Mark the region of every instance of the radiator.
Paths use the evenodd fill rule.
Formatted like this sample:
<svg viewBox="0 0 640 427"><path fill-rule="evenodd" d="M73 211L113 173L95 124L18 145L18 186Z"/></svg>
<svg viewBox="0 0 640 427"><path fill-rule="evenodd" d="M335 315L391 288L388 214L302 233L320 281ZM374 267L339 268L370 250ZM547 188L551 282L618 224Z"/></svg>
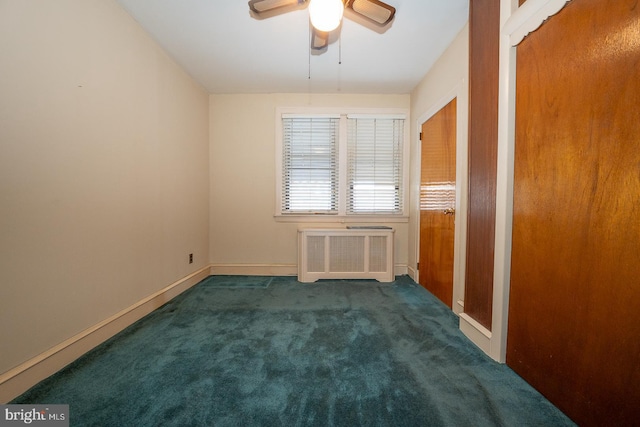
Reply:
<svg viewBox="0 0 640 427"><path fill-rule="evenodd" d="M341 228L334 229L314 228L306 228L298 230L298 281L303 282L313 282L319 279L375 279L381 282L392 282L394 278L394 229L359 228L355 229Z"/></svg>

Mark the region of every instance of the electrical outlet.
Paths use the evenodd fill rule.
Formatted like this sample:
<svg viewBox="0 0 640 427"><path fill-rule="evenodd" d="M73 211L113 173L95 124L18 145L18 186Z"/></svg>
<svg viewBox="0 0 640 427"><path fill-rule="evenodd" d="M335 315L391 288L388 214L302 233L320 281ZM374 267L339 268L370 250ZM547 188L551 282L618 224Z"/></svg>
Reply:
<svg viewBox="0 0 640 427"><path fill-rule="evenodd" d="M189 264L192 264L193 262L193 253L189 254Z"/></svg>

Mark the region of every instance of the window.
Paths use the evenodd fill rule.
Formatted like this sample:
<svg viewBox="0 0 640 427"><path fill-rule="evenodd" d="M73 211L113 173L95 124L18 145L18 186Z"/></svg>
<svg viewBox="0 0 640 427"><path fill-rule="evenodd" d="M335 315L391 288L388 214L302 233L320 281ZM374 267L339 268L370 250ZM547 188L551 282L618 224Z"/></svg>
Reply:
<svg viewBox="0 0 640 427"><path fill-rule="evenodd" d="M337 213L338 209L338 148L337 144L339 118L333 117L282 117L283 143L282 213Z"/></svg>
<svg viewBox="0 0 640 427"><path fill-rule="evenodd" d="M404 147L404 115L364 114L278 114L278 193L277 216L298 215L323 215L358 218L369 216L402 216L404 212L404 189L406 181Z"/></svg>
<svg viewBox="0 0 640 427"><path fill-rule="evenodd" d="M402 214L402 202L403 198L402 189L402 142L404 134L403 126L405 120L390 118L372 118L348 116L348 135L347 139L348 151L348 180L347 213L352 214L364 213L375 214Z"/></svg>

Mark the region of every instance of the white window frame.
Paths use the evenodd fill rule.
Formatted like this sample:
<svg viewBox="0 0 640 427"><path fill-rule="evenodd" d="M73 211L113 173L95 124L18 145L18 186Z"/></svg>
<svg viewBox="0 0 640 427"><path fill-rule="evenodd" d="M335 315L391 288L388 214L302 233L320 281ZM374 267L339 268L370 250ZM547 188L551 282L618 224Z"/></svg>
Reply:
<svg viewBox="0 0 640 427"><path fill-rule="evenodd" d="M276 109L275 120L275 173L276 177L275 188L276 197L274 219L280 222L320 222L357 223L380 222L408 222L409 174L410 163L409 158L410 149L409 138L409 110L396 108L380 109L328 108L280 107ZM340 121L338 143L338 177L339 181L338 198L338 213L285 213L281 211L283 195L283 133L282 116L296 116L302 117L317 116L340 116ZM375 118L404 119L402 150L402 193L401 213L347 214L347 171L348 167L347 150L347 116L355 116Z"/></svg>

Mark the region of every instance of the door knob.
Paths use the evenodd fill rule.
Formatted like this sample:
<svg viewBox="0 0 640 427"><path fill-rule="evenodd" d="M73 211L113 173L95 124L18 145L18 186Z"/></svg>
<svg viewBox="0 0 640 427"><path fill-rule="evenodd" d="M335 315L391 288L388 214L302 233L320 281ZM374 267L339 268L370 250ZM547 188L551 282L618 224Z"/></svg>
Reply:
<svg viewBox="0 0 640 427"><path fill-rule="evenodd" d="M446 215L454 215L455 213L455 209L453 208L450 208L446 209L442 212Z"/></svg>

